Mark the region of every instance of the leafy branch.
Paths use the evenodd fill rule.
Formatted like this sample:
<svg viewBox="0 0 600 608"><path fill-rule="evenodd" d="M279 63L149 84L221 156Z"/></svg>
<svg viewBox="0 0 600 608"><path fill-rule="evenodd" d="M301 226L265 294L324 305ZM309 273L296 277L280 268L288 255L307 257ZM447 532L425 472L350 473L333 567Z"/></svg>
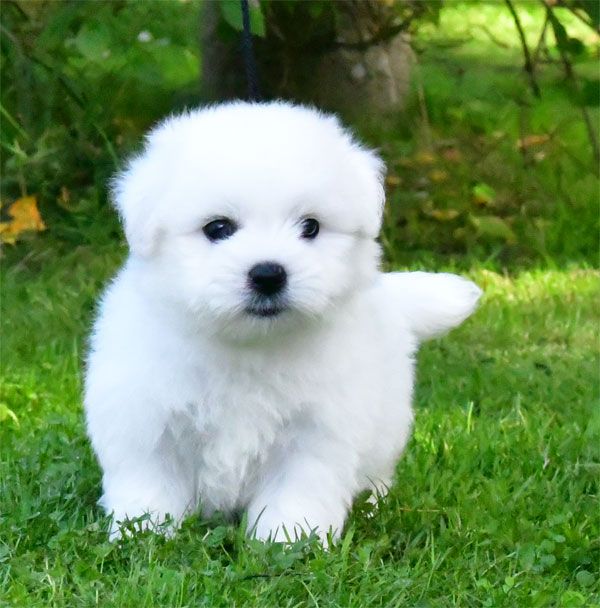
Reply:
<svg viewBox="0 0 600 608"><path fill-rule="evenodd" d="M533 54L529 48L521 21L512 0L505 0L506 5L514 21L521 45L524 58L524 69L527 75L530 87L535 97L540 99L541 91L536 74L536 66L540 57L541 50L545 43L546 32L549 24L554 34L558 51L566 80L579 102L580 109L592 150L596 173L600 172L600 146L596 129L586 106L587 101L582 94L582 87L573 66L571 56L580 53L584 47L582 42L578 39L569 37L564 26L558 18L554 10L555 4L545 0L540 0L545 10L545 18L539 38ZM564 0L560 5L568 10L594 31L598 31L598 22L600 18L596 4L587 0Z"/></svg>
<svg viewBox="0 0 600 608"><path fill-rule="evenodd" d="M511 0L504 0L512 16L517 29L523 52L525 61L525 70L528 76L533 93L537 98L541 98L541 91L536 79L534 65L520 20L517 12Z"/></svg>

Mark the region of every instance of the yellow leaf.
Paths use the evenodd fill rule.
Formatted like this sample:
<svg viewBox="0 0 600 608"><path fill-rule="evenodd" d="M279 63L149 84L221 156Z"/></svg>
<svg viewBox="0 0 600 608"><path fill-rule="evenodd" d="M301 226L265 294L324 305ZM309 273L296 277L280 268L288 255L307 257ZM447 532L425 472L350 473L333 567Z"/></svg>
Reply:
<svg viewBox="0 0 600 608"><path fill-rule="evenodd" d="M430 216L439 221L450 221L456 218L461 213L455 209L433 209L427 214Z"/></svg>
<svg viewBox="0 0 600 608"><path fill-rule="evenodd" d="M0 241L4 243L13 244L20 238L23 233L31 231L39 232L45 230L46 227L40 215L37 205L37 198L34 196L27 196L17 200L8 207L7 212L12 219L6 222L0 222Z"/></svg>
<svg viewBox="0 0 600 608"><path fill-rule="evenodd" d="M392 174L393 175L388 175L386 178L386 184L389 186L396 186L400 185L402 181L400 177Z"/></svg>
<svg viewBox="0 0 600 608"><path fill-rule="evenodd" d="M448 174L446 171L438 169L434 169L429 173L429 177L433 182L437 182L437 183L445 181L448 179Z"/></svg>
<svg viewBox="0 0 600 608"><path fill-rule="evenodd" d="M434 219L441 222L450 221L454 219L460 215L459 211L455 209L442 209L434 208L432 200L426 200L421 207L422 211L425 215Z"/></svg>
<svg viewBox="0 0 600 608"><path fill-rule="evenodd" d="M429 152L423 151L414 156L415 160L419 165L432 165L435 161L435 156Z"/></svg>

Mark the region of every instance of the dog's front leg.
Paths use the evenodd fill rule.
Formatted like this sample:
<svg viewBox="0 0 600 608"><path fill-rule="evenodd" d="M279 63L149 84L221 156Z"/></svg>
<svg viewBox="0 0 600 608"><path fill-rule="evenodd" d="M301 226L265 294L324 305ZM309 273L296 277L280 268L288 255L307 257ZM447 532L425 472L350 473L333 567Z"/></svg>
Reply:
<svg viewBox="0 0 600 608"><path fill-rule="evenodd" d="M250 502L248 512L249 533L262 540L284 541L293 540L302 534L314 531L326 542L329 532L334 539L341 534L343 526L354 492L354 477L347 461L331 458L331 450L328 455L303 452L295 452L270 467L258 492Z"/></svg>
<svg viewBox="0 0 600 608"><path fill-rule="evenodd" d="M108 514L112 514L112 522L110 530L110 539L118 538L122 534L120 522L147 515L141 527L157 530L157 526L170 518L170 525L161 527L160 531L169 533L195 505L192 480L185 477L177 467L178 462L170 462L170 454L162 452L144 453L131 450L119 463L105 462L103 481L104 493L100 502Z"/></svg>
<svg viewBox="0 0 600 608"><path fill-rule="evenodd" d="M104 474L104 494L100 501L108 514L112 514L110 533L111 540L122 535L120 525L123 521L147 515L142 524L143 528L157 529L157 525L162 524L169 518L172 523L168 526L160 529L164 532L170 532L193 506L191 496L178 480L169 479L147 460L142 471L140 462L136 467L128 465L116 474Z"/></svg>

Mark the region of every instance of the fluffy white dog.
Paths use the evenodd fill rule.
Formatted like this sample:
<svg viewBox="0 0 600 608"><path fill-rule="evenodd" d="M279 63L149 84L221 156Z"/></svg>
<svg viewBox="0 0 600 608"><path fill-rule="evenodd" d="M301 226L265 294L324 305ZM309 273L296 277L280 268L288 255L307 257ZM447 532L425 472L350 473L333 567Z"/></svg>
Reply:
<svg viewBox="0 0 600 608"><path fill-rule="evenodd" d="M392 482L395 465L410 435L413 358L419 342L457 326L474 310L481 291L471 282L450 274L380 273L378 235L384 201L382 161L343 130L335 117L284 103L254 104L234 103L198 110L166 120L149 135L144 149L116 179L114 193L132 254L104 295L91 340L85 398L88 432L104 473L102 505L113 517L112 537L119 533L118 521L150 513L152 522L161 522L169 513L175 524L192 511L236 513L247 509L249 525L258 538L284 539L303 530L339 534L355 494L373 486L382 491Z"/></svg>

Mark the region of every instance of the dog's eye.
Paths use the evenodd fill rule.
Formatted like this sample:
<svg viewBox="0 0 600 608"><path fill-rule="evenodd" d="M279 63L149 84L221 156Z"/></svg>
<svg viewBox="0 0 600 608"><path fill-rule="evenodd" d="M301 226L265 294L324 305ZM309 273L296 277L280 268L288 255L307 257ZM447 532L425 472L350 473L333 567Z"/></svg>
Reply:
<svg viewBox="0 0 600 608"><path fill-rule="evenodd" d="M316 219L312 218L305 218L301 224L302 228L302 232L301 237L307 239L314 239L318 235L320 227L319 223Z"/></svg>
<svg viewBox="0 0 600 608"><path fill-rule="evenodd" d="M214 220L205 225L202 229L207 238L213 242L226 239L232 236L237 231L237 227L234 222L226 218Z"/></svg>

